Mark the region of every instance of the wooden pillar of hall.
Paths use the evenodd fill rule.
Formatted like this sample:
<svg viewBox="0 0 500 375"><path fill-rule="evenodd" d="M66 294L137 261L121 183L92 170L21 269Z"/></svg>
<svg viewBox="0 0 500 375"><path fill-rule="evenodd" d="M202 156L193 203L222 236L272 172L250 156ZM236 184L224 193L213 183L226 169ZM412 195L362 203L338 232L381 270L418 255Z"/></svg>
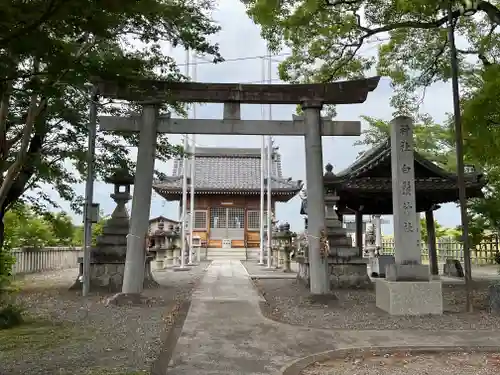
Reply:
<svg viewBox="0 0 500 375"><path fill-rule="evenodd" d="M358 256L361 257L363 256L363 215L361 211L356 211L355 216L355 230L356 246L358 250Z"/></svg>
<svg viewBox="0 0 500 375"><path fill-rule="evenodd" d="M427 244L429 255L429 263L431 275L439 275L436 240L435 225L433 211L435 208L434 206L426 210L425 214L427 235Z"/></svg>

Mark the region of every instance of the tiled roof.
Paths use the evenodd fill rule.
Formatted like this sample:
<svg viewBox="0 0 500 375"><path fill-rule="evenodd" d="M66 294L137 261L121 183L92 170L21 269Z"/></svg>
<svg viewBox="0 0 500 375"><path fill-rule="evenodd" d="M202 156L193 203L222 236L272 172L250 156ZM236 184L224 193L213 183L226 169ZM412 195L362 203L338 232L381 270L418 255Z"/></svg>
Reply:
<svg viewBox="0 0 500 375"><path fill-rule="evenodd" d="M337 173L335 177L342 178L354 178L362 176L366 172L374 168L383 163L389 163L390 167L391 149L390 138L384 142L370 149L365 152L347 168ZM445 179L453 179L457 177L453 174L448 172L427 159L417 152L415 150L414 155L415 164L418 164L426 169L429 176L437 177L441 177Z"/></svg>
<svg viewBox="0 0 500 375"><path fill-rule="evenodd" d="M261 150L256 148L197 148L195 162L195 191L225 191L229 192L248 191L260 192L260 178ZM275 153L271 171L272 175L272 192L279 193L294 194L298 192L302 185L301 181L294 181L282 177L281 157L279 153ZM158 193L175 192L182 190L182 178L184 171L183 158L174 160L173 174L164 180L156 182L153 187ZM189 160L186 169L189 177L191 170L191 164Z"/></svg>

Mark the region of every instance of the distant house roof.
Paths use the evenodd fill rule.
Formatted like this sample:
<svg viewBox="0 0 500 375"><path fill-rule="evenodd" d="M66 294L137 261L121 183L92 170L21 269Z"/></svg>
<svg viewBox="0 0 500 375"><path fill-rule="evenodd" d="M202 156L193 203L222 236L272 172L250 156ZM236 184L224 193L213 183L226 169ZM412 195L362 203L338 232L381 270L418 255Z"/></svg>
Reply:
<svg viewBox="0 0 500 375"><path fill-rule="evenodd" d="M243 195L260 194L260 188L261 150L257 148L197 148L195 159L195 190L197 194L238 194ZM301 181L295 181L282 177L281 157L279 153L274 153L271 172L271 193L279 200L288 200L299 192L302 185ZM153 184L154 190L168 200L179 200L182 192L182 181L184 170L182 157L174 160L173 174L162 181L158 181ZM186 168L189 177L191 172L192 162L188 161Z"/></svg>
<svg viewBox="0 0 500 375"><path fill-rule="evenodd" d="M165 221L175 223L180 223L179 221L175 220L162 216L158 216L158 217L151 218L149 219L149 223L155 222L158 221Z"/></svg>

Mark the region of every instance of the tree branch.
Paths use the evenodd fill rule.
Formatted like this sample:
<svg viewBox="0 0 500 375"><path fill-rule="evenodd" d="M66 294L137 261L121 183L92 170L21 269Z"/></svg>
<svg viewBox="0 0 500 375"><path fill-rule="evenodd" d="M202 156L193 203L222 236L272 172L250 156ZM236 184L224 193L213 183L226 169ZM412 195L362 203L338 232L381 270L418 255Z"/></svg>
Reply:
<svg viewBox="0 0 500 375"><path fill-rule="evenodd" d="M47 97L42 97L38 106L36 105L37 99L36 94L33 92L31 99L26 121L23 131L23 137L21 142L21 146L15 161L8 171L5 178L2 182L0 189L0 207L5 207L6 200L11 188L25 165L26 159L29 153L28 146L30 142L34 124L36 120L45 110L47 106ZM93 42L84 43L76 55L74 61L75 63L92 48L96 44L97 40L91 41ZM52 86L58 83L67 73L72 67L68 67L55 79L51 82L47 83L47 86ZM38 68L38 60L35 60L36 65L34 71L36 72ZM86 36L87 42L90 36Z"/></svg>
<svg viewBox="0 0 500 375"><path fill-rule="evenodd" d="M495 6L487 1L480 1L477 9L486 13L491 22L495 24L500 25L500 10Z"/></svg>
<svg viewBox="0 0 500 375"><path fill-rule="evenodd" d="M52 15L67 1L61 1L57 4L57 0L50 0L48 6L42 14L40 18L26 26L18 28L16 31L15 27L13 32L12 32L2 39L0 39L0 46L4 46L14 39L21 36L21 35L26 34L36 29L48 20L49 20Z"/></svg>

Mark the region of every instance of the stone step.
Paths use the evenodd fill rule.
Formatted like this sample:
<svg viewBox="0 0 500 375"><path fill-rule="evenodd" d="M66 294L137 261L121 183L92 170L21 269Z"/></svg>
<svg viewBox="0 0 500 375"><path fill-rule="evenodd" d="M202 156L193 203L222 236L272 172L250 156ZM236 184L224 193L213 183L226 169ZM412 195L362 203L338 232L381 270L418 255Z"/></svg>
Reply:
<svg viewBox="0 0 500 375"><path fill-rule="evenodd" d="M245 260L247 256L247 250L244 248L231 248L227 249L219 248L208 248L207 251L207 260L220 260L224 259L231 260Z"/></svg>

